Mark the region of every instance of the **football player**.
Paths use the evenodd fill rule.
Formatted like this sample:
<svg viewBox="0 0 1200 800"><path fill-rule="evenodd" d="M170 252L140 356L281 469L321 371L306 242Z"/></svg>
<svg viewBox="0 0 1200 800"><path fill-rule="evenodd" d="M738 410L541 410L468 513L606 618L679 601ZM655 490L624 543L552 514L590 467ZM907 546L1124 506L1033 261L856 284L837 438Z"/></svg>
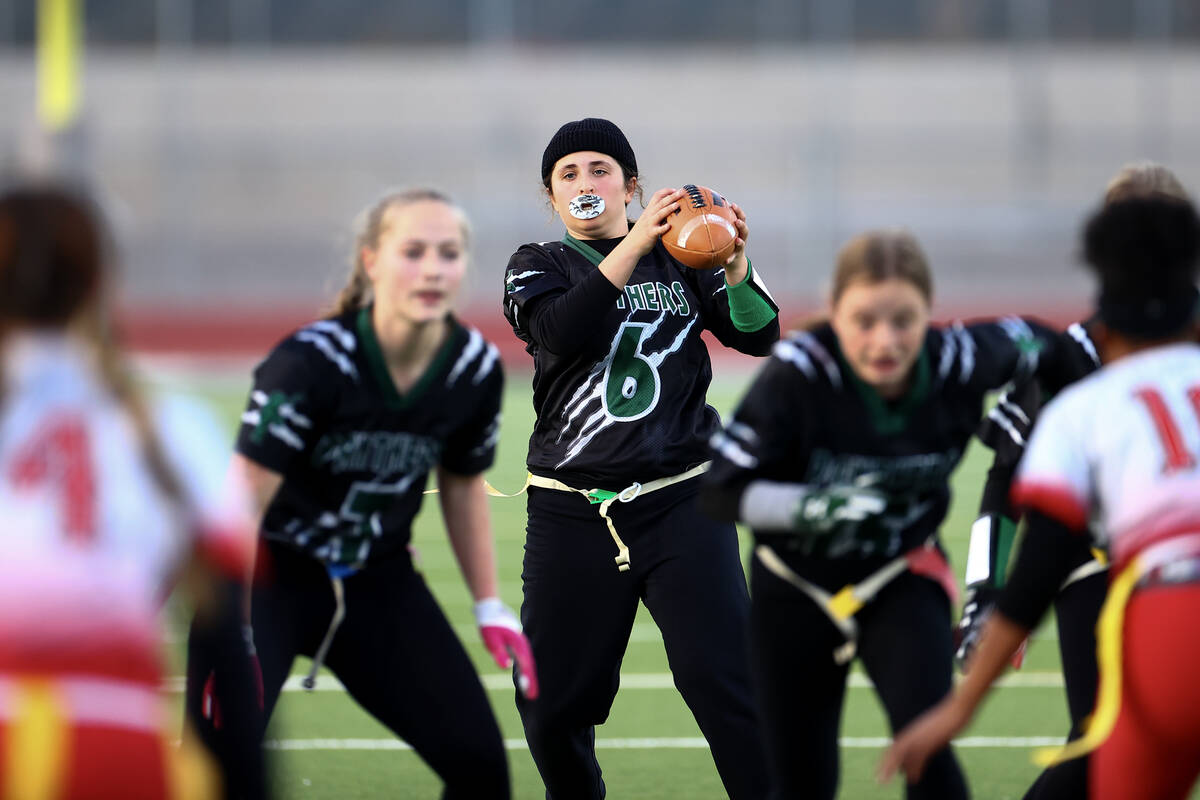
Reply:
<svg viewBox="0 0 1200 800"><path fill-rule="evenodd" d="M158 614L179 573L186 573L197 608L197 628L212 645L214 669L232 697L248 709L253 703L252 667L240 643L238 592L217 589L234 585L253 559L253 534L247 509L226 479L228 460L209 414L180 398L150 404L139 394L111 330L109 251L103 218L88 197L73 187L27 182L0 189L0 521L0 793L7 797L117 797L128 798L211 797L226 790L254 798L264 791L258 746L226 749L224 784L189 747L168 749Z"/></svg>
<svg viewBox="0 0 1200 800"><path fill-rule="evenodd" d="M472 598L483 641L502 668L517 660L524 695L537 697L537 675L518 621L499 598L493 540L482 472L492 464L498 437L503 376L497 349L449 311L467 266L468 228L463 212L437 191L418 189L386 195L361 216L350 278L330 315L289 335L259 364L237 439L235 461L249 475L262 511L260 555L266 562L265 577L256 582L250 607L254 642L263 673L265 717L269 717L298 653L314 658L306 684L315 682L320 664L328 665L357 702L409 744L444 781L446 798L508 798L510 783L503 742L483 688L467 654L412 561L408 544L430 470L436 473L447 533ZM206 682L204 663L189 664L189 682Z"/></svg>
<svg viewBox="0 0 1200 800"><path fill-rule="evenodd" d="M543 694L536 704L517 698L527 740L550 797L602 798L606 791L594 750L594 726L605 722L618 688L620 667L640 599L660 627L675 681L705 735L728 794L738 800L765 796L765 770L750 695L744 643L748 598L734 525L710 520L697 509L698 477L707 468L707 437L720 426L716 412L705 403L712 367L701 332L707 328L724 345L752 355L766 355L778 337L777 309L743 252L748 232L744 213L734 204L738 234L734 253L723 269L693 270L672 259L659 240L684 192L665 188L655 192L635 223L627 220L627 206L640 192L636 157L624 133L609 120L590 118L563 124L544 150L540 172L547 197L566 228L562 240L522 245L508 261L503 311L534 360L533 401L537 417L528 452L530 482L521 617L539 665Z"/></svg>
<svg viewBox="0 0 1200 800"><path fill-rule="evenodd" d="M713 439L714 459L702 497L713 515L749 524L757 542L752 570L751 655L759 715L763 721L774 798L835 796L839 772L838 733L849 666L858 655L875 686L894 730L940 699L950 686L952 663L950 615L956 589L936 536L949 504L949 479L980 419L986 393L1023 376L1053 377L1063 368L1054 331L1019 317L967 325L929 326L933 277L916 239L904 230L880 230L857 235L840 250L834 272L829 321L784 338L725 428ZM966 782L950 749L938 752L921 782L909 789L909 798L965 798Z"/></svg>

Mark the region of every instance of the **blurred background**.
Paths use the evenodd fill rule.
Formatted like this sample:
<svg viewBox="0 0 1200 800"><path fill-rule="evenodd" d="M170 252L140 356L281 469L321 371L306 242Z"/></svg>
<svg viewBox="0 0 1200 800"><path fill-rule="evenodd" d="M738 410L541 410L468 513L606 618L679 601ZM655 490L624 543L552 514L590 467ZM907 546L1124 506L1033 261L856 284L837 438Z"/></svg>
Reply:
<svg viewBox="0 0 1200 800"><path fill-rule="evenodd" d="M118 2L0 0L0 159L7 166L65 160L80 165L101 184L118 225L124 263L123 320L136 346L152 350L261 354L290 327L316 315L344 280L354 215L387 187L430 183L459 199L475 225L474 264L461 314L506 347L516 343L500 316L501 274L509 256L522 242L560 238L561 228L544 201L539 172L541 150L562 121L607 116L626 130L648 189L691 182L712 186L744 206L751 226L749 253L791 319L820 307L835 250L851 234L871 226L906 225L925 243L938 279L935 317L1029 311L1063 321L1088 309L1091 287L1075 259L1076 228L1120 164L1146 157L1164 162L1191 188L1200 180L1200 0L510 0L122 0ZM76 35L83 42L78 113L49 120L39 87L54 67L38 57L38 10L73 5L80 10Z"/></svg>

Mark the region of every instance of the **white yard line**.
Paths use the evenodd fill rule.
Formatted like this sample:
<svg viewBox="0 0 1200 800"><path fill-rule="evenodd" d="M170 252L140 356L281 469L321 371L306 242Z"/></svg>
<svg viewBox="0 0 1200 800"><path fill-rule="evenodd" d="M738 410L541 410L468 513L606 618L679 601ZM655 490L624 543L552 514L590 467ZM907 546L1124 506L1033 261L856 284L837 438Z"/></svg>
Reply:
<svg viewBox="0 0 1200 800"><path fill-rule="evenodd" d="M412 749L409 745L397 739L363 739L359 738L339 739L313 739L267 740L263 745L268 749L282 751L326 751L349 750L371 751L376 750L407 751ZM665 737L661 738L597 738L594 745L598 749L708 749L708 742L703 737ZM1064 743L1064 738L1051 736L1005 737L972 736L954 740L955 748L1009 748L1013 749L1058 746ZM892 740L887 737L841 737L839 743L842 748L876 749L888 746ZM525 739L505 739L505 745L507 750L527 750Z"/></svg>
<svg viewBox="0 0 1200 800"><path fill-rule="evenodd" d="M1013 672L1001 679L997 686L1010 688L1061 688L1064 683L1060 672ZM620 676L621 689L636 690L658 690L675 688L671 673L627 673ZM504 673L490 673L481 677L485 688L494 691L514 690L511 677ZM318 677L315 692L345 691L342 685L333 675L323 674ZM870 688L874 686L865 675L856 672L851 674L849 680L849 688ZM300 692L305 690L301 687L302 675L292 675L286 680L283 692ZM176 693L183 692L184 677L169 677L164 684L166 691Z"/></svg>

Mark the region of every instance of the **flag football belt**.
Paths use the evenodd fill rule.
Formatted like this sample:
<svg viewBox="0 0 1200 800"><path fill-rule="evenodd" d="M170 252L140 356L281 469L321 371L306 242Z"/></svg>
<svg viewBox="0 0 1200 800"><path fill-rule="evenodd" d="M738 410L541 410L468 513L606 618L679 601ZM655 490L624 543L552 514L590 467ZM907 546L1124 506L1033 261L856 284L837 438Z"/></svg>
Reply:
<svg viewBox="0 0 1200 800"><path fill-rule="evenodd" d="M1095 709L1089 718L1086 730L1080 738L1059 748L1045 748L1034 753L1034 762L1043 766L1049 766L1084 755L1098 748L1110 736L1118 717L1121 703L1123 632L1126 607L1135 589L1190 582L1200 580L1200 532L1176 536L1149 546L1132 558L1128 564L1112 581L1097 624L1097 657L1099 668L1099 684Z"/></svg>
<svg viewBox="0 0 1200 800"><path fill-rule="evenodd" d="M948 563L931 536L925 543L893 559L858 583L848 584L837 592L832 594L800 576L785 563L774 550L762 543L756 546L755 555L766 568L778 577L795 587L815 602L847 640L833 651L833 660L840 666L848 663L855 657L859 627L853 617L887 585L906 570L933 579L946 591L952 606L957 602L958 588Z"/></svg>
<svg viewBox="0 0 1200 800"><path fill-rule="evenodd" d="M618 554L614 559L619 571L628 571L630 567L630 554L628 546L623 542L608 512L614 502L629 503L639 497L698 476L707 471L712 462L706 461L680 474L657 479L646 483L633 482L624 489L618 492L601 489L580 489L551 478L529 473L523 491L530 486L582 494L592 505L599 504L599 511L618 550Z"/></svg>
<svg viewBox="0 0 1200 800"><path fill-rule="evenodd" d="M335 608L325 634L312 660L309 672L302 680L302 687L310 692L315 690L317 675L324 662L337 631L345 618L346 612L344 585L344 578L349 577L358 571L354 568L345 566L326 565L335 601Z"/></svg>

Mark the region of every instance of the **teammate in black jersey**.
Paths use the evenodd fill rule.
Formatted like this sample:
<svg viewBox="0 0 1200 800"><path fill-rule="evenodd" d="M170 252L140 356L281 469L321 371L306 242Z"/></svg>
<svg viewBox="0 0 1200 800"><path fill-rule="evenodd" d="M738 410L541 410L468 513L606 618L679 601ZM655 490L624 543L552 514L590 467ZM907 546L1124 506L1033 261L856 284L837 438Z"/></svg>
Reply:
<svg viewBox="0 0 1200 800"><path fill-rule="evenodd" d="M907 232L883 231L859 235L842 248L834 275L831 321L782 340L724 431L713 437L714 460L703 496L707 510L722 519L740 519L753 528L757 544L752 571L751 653L756 695L772 776L772 798L834 797L839 779L838 730L849 664L857 654L874 683L894 729L937 701L950 687L952 655L950 616L955 584L935 536L950 503L949 478L979 422L985 393L1023 375L1052 373L1058 366L1054 332L1021 319L931 329L928 324L933 281L917 241ZM909 788L909 798L966 797L965 779L950 749L936 756L921 782Z"/></svg>
<svg viewBox="0 0 1200 800"><path fill-rule="evenodd" d="M594 726L605 721L618 687L620 666L640 598L662 631L674 679L709 742L723 783L732 798L763 798L767 780L747 676L746 631L748 599L734 525L708 520L697 508L698 479L708 458L706 440L719 426L718 414L704 402L712 368L700 331L708 328L725 346L764 356L778 338L777 308L745 259L746 217L735 204L739 237L734 255L724 269L692 271L672 259L658 241L683 192L659 189L631 228L625 207L639 191L636 160L625 135L610 121L591 118L565 124L553 137L543 155L542 178L550 200L567 228L562 241L523 245L511 258L506 271L504 313L536 362L533 385L537 419L527 455L531 478L521 617L539 664L543 696L535 703L517 698L530 748L551 798L603 798L605 789L594 751Z"/></svg>
<svg viewBox="0 0 1200 800"><path fill-rule="evenodd" d="M1014 476L1041 406L1058 387L1044 387L1031 378L1004 392L979 429L979 438L996 452L984 489L979 516L973 526L966 574L967 596L958 630L959 644L956 657L965 672L985 621L991 613L1005 581L1008 558L1015 536L1017 515L1011 506L1010 493ZM1074 542L1074 555L1069 576L1054 599L1060 653L1071 724L1069 740L1080 738L1095 705L1099 676L1096 658L1096 624L1107 592L1108 568L1104 555L1092 550L1084 537ZM1166 167L1148 162L1126 165L1109 181L1104 198L1105 205L1136 197L1167 197L1187 202L1187 195L1178 179ZM1025 795L1025 800L1062 800L1087 797L1087 758L1082 756L1046 769ZM1099 367L1099 354L1090 334L1091 320L1071 325L1062 336L1063 350L1073 367L1071 379L1083 378Z"/></svg>
<svg viewBox="0 0 1200 800"><path fill-rule="evenodd" d="M264 510L261 530L269 577L256 585L252 600L252 624L265 687L265 717L269 717L297 653L315 657L310 682L322 661L336 674L353 698L415 749L445 782L445 798L507 798L511 789L500 731L470 660L412 562L407 547L430 469L436 471L447 532L470 592L485 643L503 668L516 656L529 698L537 695L537 683L528 645L512 612L498 599L495 561L482 472L492 463L497 439L503 378L496 348L452 317L448 309L466 269L467 228L464 214L438 192L416 190L387 196L367 212L357 241L351 282L338 298L333 315L299 330L279 344L259 366L237 440L235 464L245 470ZM205 672L190 670L189 680L203 680Z"/></svg>

